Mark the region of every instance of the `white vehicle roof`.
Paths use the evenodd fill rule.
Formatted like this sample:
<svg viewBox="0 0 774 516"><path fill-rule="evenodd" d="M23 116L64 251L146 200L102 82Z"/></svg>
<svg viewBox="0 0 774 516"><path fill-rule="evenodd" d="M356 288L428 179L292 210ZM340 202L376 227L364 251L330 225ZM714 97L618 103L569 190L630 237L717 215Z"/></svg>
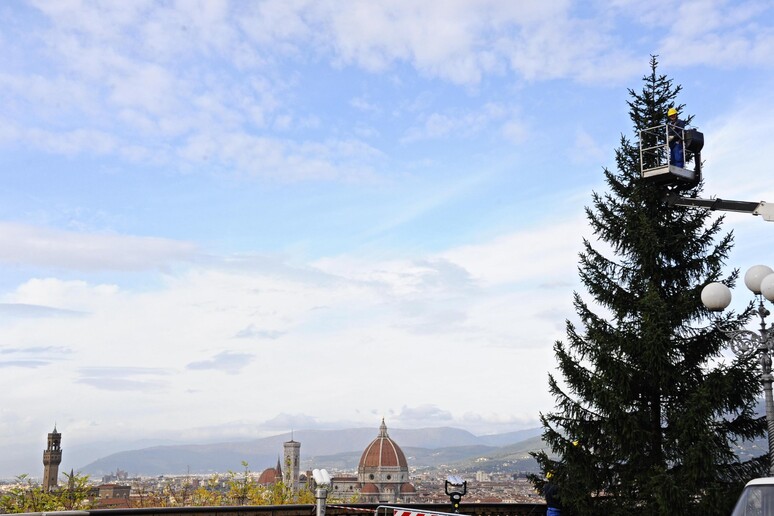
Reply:
<svg viewBox="0 0 774 516"><path fill-rule="evenodd" d="M759 485L774 485L774 477L763 477L761 478L753 479L746 484L746 486Z"/></svg>

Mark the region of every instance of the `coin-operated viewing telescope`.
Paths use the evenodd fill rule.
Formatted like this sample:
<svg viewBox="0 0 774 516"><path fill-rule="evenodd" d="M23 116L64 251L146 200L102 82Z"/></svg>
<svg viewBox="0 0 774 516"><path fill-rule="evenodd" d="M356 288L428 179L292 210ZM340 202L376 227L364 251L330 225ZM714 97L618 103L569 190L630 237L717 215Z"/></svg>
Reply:
<svg viewBox="0 0 774 516"><path fill-rule="evenodd" d="M332 484L331 478L326 469L314 469L312 473L314 481L316 485L315 493L316 501L317 516L325 516L327 494Z"/></svg>
<svg viewBox="0 0 774 516"><path fill-rule="evenodd" d="M453 513L459 513L459 507L462 497L467 493L467 481L462 480L459 476L451 475L447 477L445 484L445 492L450 498Z"/></svg>

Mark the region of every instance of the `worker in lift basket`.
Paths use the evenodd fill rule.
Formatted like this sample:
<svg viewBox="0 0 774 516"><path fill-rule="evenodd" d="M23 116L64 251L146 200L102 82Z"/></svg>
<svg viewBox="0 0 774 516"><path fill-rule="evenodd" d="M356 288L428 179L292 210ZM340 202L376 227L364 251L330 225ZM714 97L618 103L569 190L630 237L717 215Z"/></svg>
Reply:
<svg viewBox="0 0 774 516"><path fill-rule="evenodd" d="M668 117L667 128L670 151L670 164L680 168L684 168L684 152L682 143L685 124L685 121L679 119L677 109L673 107L668 109Z"/></svg>

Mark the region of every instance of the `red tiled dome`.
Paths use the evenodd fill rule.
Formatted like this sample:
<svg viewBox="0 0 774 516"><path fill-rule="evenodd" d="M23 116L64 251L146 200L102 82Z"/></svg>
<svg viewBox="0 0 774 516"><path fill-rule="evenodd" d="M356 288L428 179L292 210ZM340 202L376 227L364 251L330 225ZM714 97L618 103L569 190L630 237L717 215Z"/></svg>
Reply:
<svg viewBox="0 0 774 516"><path fill-rule="evenodd" d="M264 485L274 484L281 479L281 474L278 474L277 469L273 468L268 468L262 472L258 480L258 483Z"/></svg>
<svg viewBox="0 0 774 516"><path fill-rule="evenodd" d="M412 493L416 493L416 489L415 488L412 484L409 483L405 483L401 485L400 492L402 494Z"/></svg>
<svg viewBox="0 0 774 516"><path fill-rule="evenodd" d="M379 490L377 486L375 484L371 483L366 483L361 490L362 495L363 494L379 494Z"/></svg>
<svg viewBox="0 0 774 516"><path fill-rule="evenodd" d="M407 462L404 454L400 447L387 435L387 429L383 419L382 422L379 436L367 446L362 455L359 465L359 470L366 468L395 467L408 468Z"/></svg>

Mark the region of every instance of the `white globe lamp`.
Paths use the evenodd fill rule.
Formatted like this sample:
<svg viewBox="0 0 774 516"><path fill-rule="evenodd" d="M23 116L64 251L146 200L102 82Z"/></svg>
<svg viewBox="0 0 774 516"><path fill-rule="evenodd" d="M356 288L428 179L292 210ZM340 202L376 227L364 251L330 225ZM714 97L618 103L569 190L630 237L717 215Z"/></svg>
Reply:
<svg viewBox="0 0 774 516"><path fill-rule="evenodd" d="M761 294L761 284L763 279L774 272L770 267L763 265L754 265L745 273L744 280L746 287L755 294Z"/></svg>
<svg viewBox="0 0 774 516"><path fill-rule="evenodd" d="M769 274L762 279L760 287L761 294L768 300L774 302L774 274Z"/></svg>
<svg viewBox="0 0 774 516"><path fill-rule="evenodd" d="M724 283L714 282L707 285L702 289L701 296L702 303L711 311L722 311L730 305L731 301L731 291Z"/></svg>

